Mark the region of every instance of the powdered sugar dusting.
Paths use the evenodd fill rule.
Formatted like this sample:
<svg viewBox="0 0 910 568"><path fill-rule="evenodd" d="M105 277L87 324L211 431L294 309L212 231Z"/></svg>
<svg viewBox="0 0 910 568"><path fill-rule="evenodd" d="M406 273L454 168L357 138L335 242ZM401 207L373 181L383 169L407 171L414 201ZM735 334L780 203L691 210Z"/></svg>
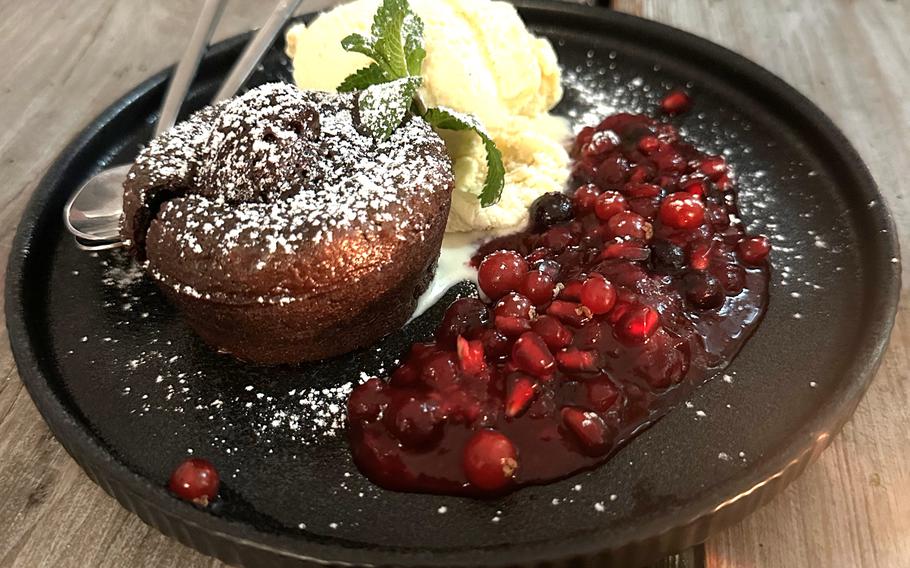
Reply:
<svg viewBox="0 0 910 568"><path fill-rule="evenodd" d="M345 425L345 403L352 389L371 375L363 372L352 372L349 380L333 384L295 381L291 387L259 381L254 384L234 384L230 378L221 388L220 371L212 370L205 364L200 365L172 340L161 336L158 325L151 324L153 338L141 349L120 360L109 361L123 378L124 386L118 389L130 407L129 413L137 417L162 413L182 415L193 414L211 422L213 431L212 444L230 453L235 451L232 432L237 429L237 416L243 416L243 426L265 445L278 447L284 439L304 446L340 436ZM122 299L131 307L124 309L120 302L106 302L104 307L117 317L116 327L143 325L150 314L132 308L133 304L148 302L152 289L140 266L122 250L108 252L100 261L103 284L114 298ZM105 344L120 343L120 334L112 333L110 337L82 336L81 343L96 341ZM376 367L370 357L368 367Z"/></svg>
<svg viewBox="0 0 910 568"><path fill-rule="evenodd" d="M166 244L172 238L182 258L212 262L222 267L230 263L237 249L261 254L256 266L261 270L282 255L295 255L303 248L333 241L348 231L369 233L406 228L418 239L431 220L415 213L413 206L432 197L428 188L445 187L451 180L451 168L437 136L421 118L408 118L387 140L379 141L360 131L357 113L357 94L334 94L298 91L292 84L272 83L253 90L244 95L198 113L151 144L138 158L136 170L149 176L140 199L151 204L160 184L190 188L188 194L166 201L158 214ZM179 291L193 295L205 292L179 287ZM167 282L167 275L153 272L152 276Z"/></svg>
<svg viewBox="0 0 910 568"><path fill-rule="evenodd" d="M211 448L197 442L187 452L227 460L243 442L244 428L251 427L264 454L300 451L301 462L307 456L302 446L336 443L344 422L344 399L355 384L382 371L370 363L349 373L350 377L327 385L300 384L306 381L269 382L269 373L255 374L255 380L226 385L237 377L219 377L183 346L175 346L159 332L160 318L175 317L164 308L164 316L147 297L155 293L137 266L117 252L103 255L101 274L107 290L104 314L116 327L146 325L153 340L123 360L98 360L123 374L116 391L132 414L151 422L154 414L181 414L174 424L211 421ZM801 257L806 252L838 241L827 235L812 234L759 211L773 204L781 171L764 171L759 160L748 161L753 149L718 131L707 120L705 130L689 133L703 148L715 148L737 165L737 184L744 198L744 217L754 224L757 218L775 237L774 278L797 294L780 294L776 301L797 313L796 306L825 286L825 281L809 281L801 271ZM575 96L584 88L592 105L578 105L574 125L595 122L613 111L651 111L660 94L657 84L618 78L610 88L613 70L607 67L582 73L566 72L566 93ZM577 504L576 510L601 515L612 515L618 494L595 493L586 482L584 493L569 484L558 502L560 507ZM76 328L66 357L97 352L122 339L125 345L130 338L108 329ZM191 175L188 158L177 144L166 163L156 173L169 179ZM736 446L714 448L710 456L727 468L746 461L746 453ZM695 427L706 427L723 414L716 406L706 406L708 414L692 405L685 418L695 415ZM379 492L364 482L363 488L346 484L361 481L355 473L353 482L345 477L338 491L375 499ZM746 388L748 378L729 373L716 381L727 393ZM332 529L354 531L356 515L352 510L352 518L339 518ZM805 165L794 163L786 176L817 175ZM213 220L200 220L199 234L214 234L219 228ZM499 510L489 513L488 522L510 524L510 517ZM202 135L194 127L177 125L187 138ZM97 272L81 265L72 278L93 274L97 281ZM592 74L603 78L608 88L600 90L589 79ZM274 237L275 255L284 250L284 243ZM834 260L842 252L833 247L824 249ZM440 506L427 504L425 508L437 515ZM205 248L205 242L198 241L186 249ZM817 384L802 382L803 388L811 392ZM304 531L309 524L295 521L295 526ZM799 216L811 217L816 211L805 210ZM447 512L455 512L457 504L448 503ZM831 275L845 269L836 265ZM513 519L523 518L516 509ZM288 243L291 251L300 243ZM585 81L587 88L572 82Z"/></svg>
<svg viewBox="0 0 910 568"><path fill-rule="evenodd" d="M384 135L394 129L408 111L413 98L413 94L420 85L420 77L410 77L370 86L361 92L359 103L359 112L362 123L371 133Z"/></svg>

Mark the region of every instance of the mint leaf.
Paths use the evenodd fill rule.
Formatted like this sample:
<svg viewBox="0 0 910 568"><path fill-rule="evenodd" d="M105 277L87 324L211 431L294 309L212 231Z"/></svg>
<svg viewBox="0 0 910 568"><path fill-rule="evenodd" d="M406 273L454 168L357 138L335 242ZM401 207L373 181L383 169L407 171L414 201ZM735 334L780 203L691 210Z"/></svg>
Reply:
<svg viewBox="0 0 910 568"><path fill-rule="evenodd" d="M347 51L361 53L374 60L379 72L372 70L368 72L361 70L345 79L342 84L346 90L362 89L372 84L377 84L391 80L420 75L421 66L426 53L423 47L423 22L408 6L407 0L384 0L374 16L370 37L355 33L349 35L342 40L341 45Z"/></svg>
<svg viewBox="0 0 910 568"><path fill-rule="evenodd" d="M412 50L407 52L406 58L408 71L411 76L420 76L422 62L426 55L426 51L421 47L418 46Z"/></svg>
<svg viewBox="0 0 910 568"><path fill-rule="evenodd" d="M384 66L391 77L396 78L402 78L408 76L408 68L402 31L406 17L411 14L407 0L383 0L374 16L371 32L375 39L374 45L377 62Z"/></svg>
<svg viewBox="0 0 910 568"><path fill-rule="evenodd" d="M374 39L355 33L349 35L342 39L341 44L345 51L361 53L375 60L375 52Z"/></svg>
<svg viewBox="0 0 910 568"><path fill-rule="evenodd" d="M361 125L376 139L385 141L402 121L411 107L434 127L449 130L472 130L482 139L486 153L487 175L479 200L484 208L499 202L504 185L505 172L501 153L483 127L473 116L442 108L426 109L416 93L422 81L420 71L426 52L423 46L424 23L410 8L407 0L383 0L374 16L369 37L354 33L344 38L341 43L346 51L361 53L373 59L374 63L348 76L337 89L342 92L362 90L358 104Z"/></svg>
<svg viewBox="0 0 910 568"><path fill-rule="evenodd" d="M373 63L367 67L363 68L348 76L337 88L337 92L348 92L365 89L370 86L383 83L389 81L384 72L377 64Z"/></svg>
<svg viewBox="0 0 910 568"><path fill-rule="evenodd" d="M373 137L379 140L386 140L401 123L409 109L415 94L422 81L421 77L408 77L389 82L370 86L361 92L358 102L358 106L361 125L365 127Z"/></svg>
<svg viewBox="0 0 910 568"><path fill-rule="evenodd" d="M407 0L384 0L373 17L370 38L357 34L351 34L343 39L341 43L344 50L361 53L373 59L382 69L390 80L419 75L421 64L426 54L423 45L423 22L409 7Z"/></svg>
<svg viewBox="0 0 910 568"><path fill-rule="evenodd" d="M488 169L487 175L484 186L480 196L481 207L488 207L497 204L501 197L504 186L505 169L503 164L501 152L490 137L480 131L476 131L483 141L486 151L486 161Z"/></svg>
<svg viewBox="0 0 910 568"><path fill-rule="evenodd" d="M504 184L505 170L501 154L494 142L475 117L444 108L439 107L428 109L423 118L433 126L441 129L457 131L472 130L481 138L486 151L487 175L480 197L481 207L488 207L497 203L500 199Z"/></svg>
<svg viewBox="0 0 910 568"><path fill-rule="evenodd" d="M441 129L458 131L465 130L473 130L477 131L479 135L488 137L485 132L481 134L483 127L477 119L471 115L462 113L443 107L436 107L428 109L424 117L431 125Z"/></svg>
<svg viewBox="0 0 910 568"><path fill-rule="evenodd" d="M422 62L427 54L423 46L423 34L424 26L422 20L414 13L408 10L402 25L402 34L404 41L404 47L407 70L409 74L413 76L420 75Z"/></svg>

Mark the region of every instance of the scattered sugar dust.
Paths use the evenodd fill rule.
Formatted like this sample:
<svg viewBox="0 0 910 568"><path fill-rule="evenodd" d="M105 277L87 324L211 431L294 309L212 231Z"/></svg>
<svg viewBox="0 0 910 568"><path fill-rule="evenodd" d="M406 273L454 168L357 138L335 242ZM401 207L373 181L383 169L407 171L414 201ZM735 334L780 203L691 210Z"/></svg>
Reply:
<svg viewBox="0 0 910 568"><path fill-rule="evenodd" d="M226 407L240 409L261 440L268 445L285 436L302 445L317 444L326 439L336 438L344 428L345 402L353 387L371 376L366 373L357 373L348 381L333 387L285 389L246 385L240 394L212 396L199 394L193 384L207 379L205 369L188 369L173 351L169 341L158 339L133 358L121 362L125 373L123 395L135 404L134 413L139 417L149 412L198 413L216 424ZM804 297L824 288L825 282L812 282L800 267L808 246L836 255L838 251L829 244L837 239L813 233L796 234L797 229L785 227L769 212L777 199L788 197L774 190L778 177L817 176L815 172L795 162L788 172L770 174L754 157L756 150L739 140L736 131L722 131L717 124L704 123L685 133L703 149L726 157L734 167L743 215L750 222L749 229L769 232L774 240L774 270L778 285L790 288L789 299L793 301L793 318L800 317L796 308ZM652 84L639 77L628 77L617 71L620 62L616 53L610 53L606 67L590 63L564 71L566 115L574 131L616 112L647 112L655 108L661 96L671 88L693 86L664 83ZM144 279L143 271L119 252L103 256L103 284L116 290L120 303L105 306L119 309L123 325L141 323L150 314L132 309L141 297L139 289ZM216 426L212 444L229 453L237 450L230 435L233 424L225 422ZM132 382L130 370L155 366L155 379L141 386ZM618 496L611 493L607 500L585 502L597 513L603 513ZM148 402L151 389L161 389L157 398L167 403L153 406ZM718 459L725 462L733 461L728 452L718 452ZM733 373L720 376L724 383L734 384ZM503 512L498 510L489 522L500 523ZM573 498L554 499L554 505L574 502ZM739 118L743 131L751 128L746 120ZM708 417L704 411L695 410L696 419ZM443 506L436 509L439 514L446 514L451 508ZM801 212L803 218L813 217L815 210ZM578 483L570 489L577 495L582 491ZM738 458L746 460L745 452L739 451ZM117 341L116 337L98 339Z"/></svg>
<svg viewBox="0 0 910 568"><path fill-rule="evenodd" d="M207 368L192 368L192 362L184 360L171 340L155 337L143 348L124 360L114 362L122 368L125 385L121 393L135 402L131 413L139 417L151 412L183 414L194 412L204 414L217 431L224 430L223 435L213 437L212 444L233 451L229 431L234 425L223 421L224 410L231 409L230 415L237 417L238 411L261 440L271 442L285 435L293 442L305 445L318 443L321 439L337 437L344 428L346 399L355 386L372 376L364 372L354 374L350 380L337 385L313 387L301 386L291 389L270 385L247 385L241 389L212 393L212 381ZM101 256L102 281L123 303L107 303L105 307L113 310L118 316L117 325L138 325L149 317L149 313L131 308L149 291L143 270L121 249ZM101 341L114 343L120 340L116 337L102 337ZM155 377L140 385L136 379L141 377ZM82 336L81 342L89 343L89 336ZM205 389L196 387L203 384L207 385Z"/></svg>
<svg viewBox="0 0 910 568"><path fill-rule="evenodd" d="M750 232L769 234L773 242L772 258L776 283L794 292L786 307L796 320L800 319L799 306L814 292L823 290L832 282L816 281L809 274L822 275L840 271L836 265L838 255L845 252L830 243L844 240L834 234L839 228L833 224L830 235L822 235L810 230L801 230L798 224L780 218L774 211L780 211L778 200L793 203L796 195L809 203L798 217L805 219L813 218L820 204L811 201L813 196L801 191L800 180L818 177L818 172L795 160L784 168L771 172L759 155L763 149L754 147L743 140L743 136L754 128L750 121L729 108L719 107L714 111L737 125L734 129L702 112L695 114L696 121L686 121L680 132L702 150L726 158L731 167L736 183L740 210ZM606 116L620 112L654 114L663 96L673 89L698 89L694 83L679 83L668 80L649 80L639 76L631 76L622 70L622 55L608 51L606 58L590 49L581 65L563 68L564 101L559 108L575 133L585 126L597 124ZM831 264L830 271L813 269L805 261L808 256L818 256L811 249L830 251L825 257Z"/></svg>

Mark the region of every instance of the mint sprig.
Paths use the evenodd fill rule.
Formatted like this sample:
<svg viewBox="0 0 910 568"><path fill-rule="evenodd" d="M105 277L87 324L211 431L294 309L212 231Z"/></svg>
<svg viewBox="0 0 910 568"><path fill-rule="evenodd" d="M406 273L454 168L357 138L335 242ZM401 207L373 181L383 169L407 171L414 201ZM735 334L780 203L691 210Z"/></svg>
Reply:
<svg viewBox="0 0 910 568"><path fill-rule="evenodd" d="M340 92L348 92L366 89L369 86L382 83L388 80L383 70L378 65L374 63L348 76L336 89Z"/></svg>
<svg viewBox="0 0 910 568"><path fill-rule="evenodd" d="M401 124L422 81L420 76L399 79L389 82L372 85L362 90L358 104L360 122L377 138L381 140L387 139L395 129Z"/></svg>
<svg viewBox="0 0 910 568"><path fill-rule="evenodd" d="M392 80L420 74L420 66L425 55L423 47L423 22L410 8L406 0L384 0L374 15L370 37L355 33L349 35L342 40L341 45L347 51L361 53L373 59L386 76L386 80Z"/></svg>
<svg viewBox="0 0 910 568"><path fill-rule="evenodd" d="M438 107L427 110L423 117L428 123L437 128L456 131L472 130L482 139L486 152L486 162L488 171L484 186L479 197L482 207L486 207L496 204L500 199L504 184L505 171L500 152L491 138L476 118L471 115L460 113L447 108Z"/></svg>
<svg viewBox="0 0 910 568"><path fill-rule="evenodd" d="M435 128L456 131L472 130L482 139L486 152L487 176L479 199L483 208L499 202L504 184L505 171L500 151L475 117L443 108L426 108L416 92L422 81L420 74L421 66L426 54L423 43L423 22L410 8L407 0L384 0L373 17L370 36L353 33L342 40L341 45L347 51L361 53L371 58L374 62L347 77L338 87L339 92L362 91L358 103L361 122L374 138L385 141L404 119L408 111L423 118Z"/></svg>
<svg viewBox="0 0 910 568"><path fill-rule="evenodd" d="M422 20L408 8L408 12L404 19L402 26L402 36L404 39L404 49L407 72L411 75L419 75L421 71L421 66L426 54L423 44L423 32L424 28Z"/></svg>

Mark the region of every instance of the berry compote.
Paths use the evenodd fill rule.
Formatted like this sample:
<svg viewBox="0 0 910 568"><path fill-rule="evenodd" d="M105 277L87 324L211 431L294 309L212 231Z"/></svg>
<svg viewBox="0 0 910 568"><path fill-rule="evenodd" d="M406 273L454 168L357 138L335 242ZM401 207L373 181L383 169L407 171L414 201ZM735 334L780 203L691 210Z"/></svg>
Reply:
<svg viewBox="0 0 910 568"><path fill-rule="evenodd" d="M739 218L732 178L723 157L707 155L682 139L674 126L642 115L617 114L581 131L574 144L573 193L543 195L535 205L531 229L483 244L475 258L480 288L490 300L460 299L450 306L433 342L414 345L403 363L387 380L373 378L355 389L348 402L349 435L356 464L375 482L390 489L481 496L499 494L523 485L545 483L602 463L623 443L684 398L698 384L733 357L759 321L767 302L769 240L746 232ZM688 105L673 104L674 113Z"/></svg>

